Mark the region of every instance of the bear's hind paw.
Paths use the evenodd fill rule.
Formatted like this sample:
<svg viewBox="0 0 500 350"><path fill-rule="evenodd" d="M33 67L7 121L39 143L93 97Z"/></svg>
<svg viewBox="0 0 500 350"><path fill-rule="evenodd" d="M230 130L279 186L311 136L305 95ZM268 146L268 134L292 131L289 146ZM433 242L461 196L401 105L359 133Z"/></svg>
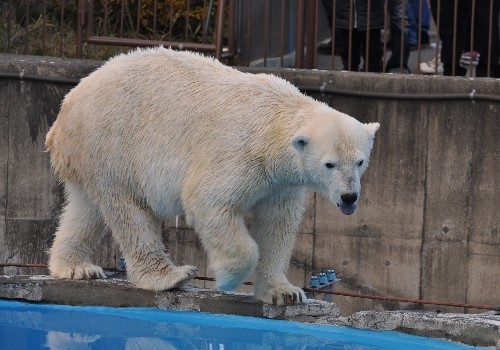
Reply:
<svg viewBox="0 0 500 350"><path fill-rule="evenodd" d="M51 266L50 269L52 277L63 279L105 279L106 277L101 267L88 263L82 263L72 267L63 267L55 268Z"/></svg>
<svg viewBox="0 0 500 350"><path fill-rule="evenodd" d="M137 287L150 290L159 291L169 290L183 287L191 279L197 276L198 271L197 267L186 265L184 266L170 266L167 272L150 271L140 277L138 281L135 283Z"/></svg>

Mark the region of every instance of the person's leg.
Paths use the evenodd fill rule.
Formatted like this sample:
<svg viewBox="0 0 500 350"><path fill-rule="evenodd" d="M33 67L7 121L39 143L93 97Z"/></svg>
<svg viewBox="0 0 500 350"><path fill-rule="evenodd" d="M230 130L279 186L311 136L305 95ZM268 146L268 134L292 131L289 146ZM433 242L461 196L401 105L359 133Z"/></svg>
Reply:
<svg viewBox="0 0 500 350"><path fill-rule="evenodd" d="M363 56L364 66L363 71L367 70L365 69L368 63L368 72L382 72L382 56L383 56L381 40L381 32L379 28L375 29L370 29L370 33L368 45L368 57L366 57L366 39L367 31L359 31L360 35L361 47L362 50L361 55Z"/></svg>
<svg viewBox="0 0 500 350"><path fill-rule="evenodd" d="M351 51L351 60L349 66L349 29L340 29L340 33L341 39L344 44L342 48L342 52L341 54L343 65L343 70L359 71L360 59L360 42L359 31L356 29L352 29Z"/></svg>
<svg viewBox="0 0 500 350"><path fill-rule="evenodd" d="M390 28L392 47L392 53L386 65L386 71L391 73L391 71L396 73L400 72L409 74L411 72L408 66L408 61L410 50L407 33L409 29L408 26L408 21L406 17L403 20L402 0L394 0L389 2ZM402 57L401 59L401 41L404 32ZM401 28L404 26L404 31L403 33Z"/></svg>
<svg viewBox="0 0 500 350"><path fill-rule="evenodd" d="M418 39L418 30L419 24L418 15L419 13L418 0L408 0L405 7L407 17L409 22L408 39L410 45L416 46Z"/></svg>
<svg viewBox="0 0 500 350"><path fill-rule="evenodd" d="M440 24L440 34L442 41L441 59L443 63L444 75L449 75L464 76L466 72L465 68L460 67L460 57L465 47L470 25L469 21L470 13L470 4L467 6L467 0L457 0L457 14L456 29L454 25L455 1L441 1L440 16L439 20Z"/></svg>
<svg viewBox="0 0 500 350"><path fill-rule="evenodd" d="M477 33L478 43L474 42L474 47L479 51L480 55L479 62L476 71L476 77L484 77L488 76L488 62L489 60L491 65L489 75L491 77L500 78L500 49L499 28L500 2L496 0L476 0L476 13L475 28L477 28ZM491 40L489 40L490 26L490 6L493 5L493 11L491 15L492 24L491 22L492 33Z"/></svg>

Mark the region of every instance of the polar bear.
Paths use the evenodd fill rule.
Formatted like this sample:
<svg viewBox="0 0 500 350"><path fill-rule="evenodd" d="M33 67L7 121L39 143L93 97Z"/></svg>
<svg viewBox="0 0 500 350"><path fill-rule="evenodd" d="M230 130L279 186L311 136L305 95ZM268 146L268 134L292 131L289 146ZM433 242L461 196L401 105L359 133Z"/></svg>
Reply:
<svg viewBox="0 0 500 350"><path fill-rule="evenodd" d="M297 231L303 214L306 188L310 188L324 195L347 215L354 213L360 192L360 178L367 167L378 123L364 124L305 95L287 81L271 75L243 73L202 55L163 48L154 48L117 56L84 79L64 98L59 115L46 136L46 147L50 151L52 167L65 184L66 202L50 253L49 266L52 277L77 279L105 278L102 268L92 263L90 257L99 244L103 228L107 226L124 254L129 280L138 287L156 291L179 288L196 275L197 269L192 266L176 266L169 258L161 239L161 221L171 216L185 214L187 223L195 229L207 253L209 265L214 272L218 289L233 290L252 273L256 272L255 297L267 303L283 304L304 302L306 298L302 290L289 283L286 274ZM250 230L243 221L247 212L254 216Z"/></svg>

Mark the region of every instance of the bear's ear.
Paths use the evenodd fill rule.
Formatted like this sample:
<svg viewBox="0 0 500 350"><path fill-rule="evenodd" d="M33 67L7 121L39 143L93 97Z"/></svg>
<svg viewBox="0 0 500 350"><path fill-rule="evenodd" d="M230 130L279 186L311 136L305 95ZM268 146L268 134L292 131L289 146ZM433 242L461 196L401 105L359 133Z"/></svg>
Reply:
<svg viewBox="0 0 500 350"><path fill-rule="evenodd" d="M368 133L372 138L375 138L375 134L379 128L380 126L380 124L378 123L367 123L369 124L364 124L364 126Z"/></svg>
<svg viewBox="0 0 500 350"><path fill-rule="evenodd" d="M302 151L309 142L310 140L310 136L305 134L300 133L302 134L297 134L293 137L291 141L291 145L296 149L300 151Z"/></svg>

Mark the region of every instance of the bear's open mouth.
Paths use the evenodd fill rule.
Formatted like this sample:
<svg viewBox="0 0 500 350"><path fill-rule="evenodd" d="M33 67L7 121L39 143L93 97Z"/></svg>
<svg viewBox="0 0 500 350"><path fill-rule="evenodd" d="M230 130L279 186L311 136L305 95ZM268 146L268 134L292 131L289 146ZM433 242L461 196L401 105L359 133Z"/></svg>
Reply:
<svg viewBox="0 0 500 350"><path fill-rule="evenodd" d="M344 215L351 215L355 212L356 206L356 205L337 204L337 205L340 209Z"/></svg>

